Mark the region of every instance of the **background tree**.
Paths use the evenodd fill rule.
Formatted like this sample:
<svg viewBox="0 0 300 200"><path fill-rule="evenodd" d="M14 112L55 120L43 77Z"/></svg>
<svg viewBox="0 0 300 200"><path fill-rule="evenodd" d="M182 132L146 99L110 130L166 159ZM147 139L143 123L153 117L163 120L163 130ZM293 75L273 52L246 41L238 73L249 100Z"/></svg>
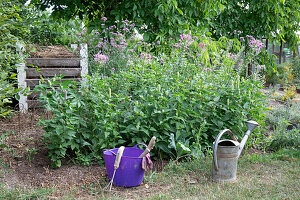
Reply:
<svg viewBox="0 0 300 200"><path fill-rule="evenodd" d="M284 40L290 47L294 47L299 40L299 38L296 33L300 28L300 1L296 0L263 0L265 1L257 0L231 0L227 1L222 1L223 9L215 16L213 22L209 25L214 32L216 37L224 36L231 37L234 31L242 31L242 36L251 35L260 38L264 38L276 41Z"/></svg>
<svg viewBox="0 0 300 200"><path fill-rule="evenodd" d="M181 34L192 28L195 28L203 30L208 27L209 22L213 15L217 13L221 5L219 1L182 0L138 0L140 1L134 0L129 1L121 0L118 1L114 0L94 1L80 0L76 1L70 0L66 1L56 0L33 0L34 4L45 10L48 6L53 6L53 11L52 15L58 18L66 18L68 19L75 16L82 18L86 16L89 21L89 27L100 27L101 22L100 19L105 16L113 24L115 20L122 20L127 19L139 25L146 25L149 32L144 34L146 41L149 37L159 39L163 39L165 35L173 36L177 34Z"/></svg>

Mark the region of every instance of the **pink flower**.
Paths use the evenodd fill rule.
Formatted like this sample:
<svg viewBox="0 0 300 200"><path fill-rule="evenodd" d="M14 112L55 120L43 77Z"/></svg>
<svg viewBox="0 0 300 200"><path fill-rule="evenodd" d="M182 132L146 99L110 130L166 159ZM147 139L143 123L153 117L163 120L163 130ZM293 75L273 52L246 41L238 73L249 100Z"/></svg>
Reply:
<svg viewBox="0 0 300 200"><path fill-rule="evenodd" d="M109 59L106 55L100 54L100 52L94 55L94 61L99 63L103 63L103 64L107 62Z"/></svg>

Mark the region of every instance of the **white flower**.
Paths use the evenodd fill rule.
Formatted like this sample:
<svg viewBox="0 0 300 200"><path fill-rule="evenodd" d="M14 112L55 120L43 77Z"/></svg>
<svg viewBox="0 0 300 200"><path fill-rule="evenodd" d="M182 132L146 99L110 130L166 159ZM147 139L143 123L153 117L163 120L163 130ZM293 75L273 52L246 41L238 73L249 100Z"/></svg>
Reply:
<svg viewBox="0 0 300 200"><path fill-rule="evenodd" d="M135 40L138 41L142 41L143 39L143 34L140 34L135 28L134 30L135 36Z"/></svg>

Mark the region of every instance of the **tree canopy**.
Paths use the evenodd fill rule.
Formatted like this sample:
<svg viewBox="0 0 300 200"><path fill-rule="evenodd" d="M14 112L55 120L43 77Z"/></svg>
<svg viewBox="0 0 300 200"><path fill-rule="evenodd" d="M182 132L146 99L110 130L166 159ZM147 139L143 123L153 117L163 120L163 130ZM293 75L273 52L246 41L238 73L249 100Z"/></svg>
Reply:
<svg viewBox="0 0 300 200"><path fill-rule="evenodd" d="M235 31L242 31L244 35L252 35L256 37L265 38L273 40L278 40L282 39L291 46L295 45L298 41L298 37L295 32L300 29L300 0L247 0L248 1L240 0L229 0L223 2L224 7L219 14L214 17L213 23L211 23L211 29L216 30L216 35L224 35L228 36Z"/></svg>
<svg viewBox="0 0 300 200"><path fill-rule="evenodd" d="M168 35L172 36L176 34L181 34L193 27L197 27L202 29L207 28L208 21L212 18L214 12L211 12L215 9L221 4L217 1L183 0L138 0L140 1L134 0L129 1L121 0L107 0L101 1L75 0L77 1L69 0L64 1L58 0L32 0L33 3L44 9L52 5L53 7L53 16L60 18L70 18L74 16L78 16L82 18L85 16L89 19L89 26L98 25L101 23L100 19L105 16L113 23L116 20L122 20L127 19L139 25L146 25L150 31L147 35L147 33L143 36L154 36L160 38L164 35Z"/></svg>
<svg viewBox="0 0 300 200"><path fill-rule="evenodd" d="M122 20L127 19L139 25L146 25L149 32L144 35L146 39L150 37L161 38L166 35L172 36L183 33L194 28L207 31L209 27L215 37L228 36L228 32L232 33L234 30L241 31L245 34L276 40L283 39L292 47L299 39L295 33L299 29L300 17L300 0L232 0L214 0L210 1L196 0L119 0L105 0L101 1L89 0L32 0L33 3L43 9L53 6L53 11L52 15L59 18L70 18L76 16L83 18L85 15L89 22L89 26L99 26L101 22L100 19L105 16L113 23L116 20Z"/></svg>

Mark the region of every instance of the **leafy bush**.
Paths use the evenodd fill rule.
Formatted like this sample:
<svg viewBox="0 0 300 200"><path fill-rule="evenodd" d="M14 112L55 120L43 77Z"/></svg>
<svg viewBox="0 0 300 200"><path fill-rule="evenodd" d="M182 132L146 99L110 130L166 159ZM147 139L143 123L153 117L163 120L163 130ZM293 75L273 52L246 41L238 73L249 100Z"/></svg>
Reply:
<svg viewBox="0 0 300 200"><path fill-rule="evenodd" d="M0 67L1 65L0 72L0 116L5 116L11 112L6 104L11 102L11 98L15 95L17 91L14 87L14 79L16 79L16 64L19 60L19 56L16 49L16 43L18 39L11 33L17 29L21 29L20 24L21 19L18 13L19 9L20 9L18 5L6 0L0 2L0 27L1 25L0 34Z"/></svg>
<svg viewBox="0 0 300 200"><path fill-rule="evenodd" d="M300 107L300 103L296 103L289 106L285 106L283 105L270 108L265 118L266 124L268 126L273 130L274 130L278 127L285 125L285 129L287 128L288 124L282 124L282 120L292 124L300 124L300 112L299 114Z"/></svg>
<svg viewBox="0 0 300 200"><path fill-rule="evenodd" d="M187 62L177 63L177 55L173 58L165 59L162 64L161 58L151 60L151 64L147 65L141 64L141 60L133 64L128 71L121 71L105 78L100 75L94 74L84 86L80 87L76 83L66 82L60 84L56 81L40 85L38 90L42 90L41 100L46 108L53 113L53 118L41 122L46 132L44 136L54 166L60 166L62 158L71 153L79 161L87 164L93 159L100 159L101 149L124 145L129 146L148 141L154 134L157 138L157 143L153 154L165 158L181 156L186 153L198 154L210 146L221 129L230 128L238 135L244 132L244 122L248 119L261 120L262 97L258 89L262 86L260 82L242 78L227 66L210 73L208 69L204 69ZM54 87L57 83L59 87Z"/></svg>
<svg viewBox="0 0 300 200"><path fill-rule="evenodd" d="M2 117L8 115L11 111L7 105L9 103L11 103L11 99L13 96L17 91L18 90L13 87L13 84L12 84L7 81L8 73L0 69L0 89L1 87L0 94L0 117ZM13 78L15 77L10 77Z"/></svg>
<svg viewBox="0 0 300 200"><path fill-rule="evenodd" d="M111 31L111 36L117 34L120 40L112 43L112 37L90 40L91 44L95 41L98 54L105 56L95 60L95 71L85 84L70 82L50 81L41 85L36 89L42 92L40 98L45 108L54 115L51 119L40 121L46 132L44 136L54 167L60 167L61 159L69 155L84 164L88 164L93 160L99 160L102 148L113 148L121 145L132 146L138 143L147 142L154 134L157 138L156 148L152 152L156 157L167 158L176 158L188 153L198 157L211 145L219 131L225 128L231 128L237 136L241 136L245 130L245 121L251 119L260 121L262 117L262 104L263 96L259 90L262 86L261 82L255 78L240 76L240 72L246 67L242 64L236 65L239 55L243 49L238 41L222 38L218 41L214 41L205 36L193 36L189 34L180 35L180 39L171 39L169 45L161 46L157 40L154 45L132 39L132 36ZM111 55L112 51L120 49L122 54L128 56L117 58ZM122 65L117 64L121 61L112 59L122 59ZM256 52L257 46L252 46ZM110 60L115 66L109 64ZM114 66L115 70L109 69Z"/></svg>
<svg viewBox="0 0 300 200"><path fill-rule="evenodd" d="M268 149L275 151L281 149L285 149L289 148L298 149L300 148L300 129L298 128L294 128L290 130L287 130L287 126L290 124L285 121L281 121L281 125L276 127L275 131L274 132L269 138L269 145Z"/></svg>
<svg viewBox="0 0 300 200"><path fill-rule="evenodd" d="M261 143L265 150L276 151L281 149L290 148L295 148L295 149L299 148L300 140L299 134L300 114L299 115L300 103L289 105L281 105L274 107L270 107L267 114L265 118L265 125L269 130L269 134L260 138L261 139Z"/></svg>

